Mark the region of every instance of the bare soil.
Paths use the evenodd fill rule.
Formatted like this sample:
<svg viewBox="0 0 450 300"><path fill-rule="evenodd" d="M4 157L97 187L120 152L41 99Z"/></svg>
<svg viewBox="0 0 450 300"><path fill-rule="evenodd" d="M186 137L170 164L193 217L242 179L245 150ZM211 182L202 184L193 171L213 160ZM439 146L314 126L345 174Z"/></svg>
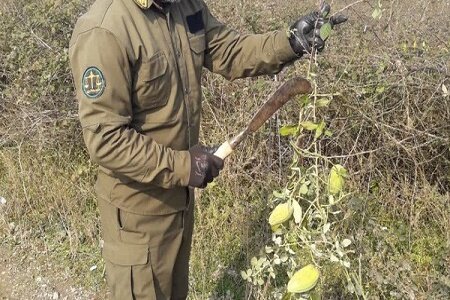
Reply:
<svg viewBox="0 0 450 300"><path fill-rule="evenodd" d="M55 272L51 262L46 262L41 259L33 257L33 255L27 255L20 251L0 245L0 300L42 300L40 299L62 300L74 299L81 300L97 300L106 299L105 292L101 292L97 293L86 290L76 285L71 278L67 274Z"/></svg>

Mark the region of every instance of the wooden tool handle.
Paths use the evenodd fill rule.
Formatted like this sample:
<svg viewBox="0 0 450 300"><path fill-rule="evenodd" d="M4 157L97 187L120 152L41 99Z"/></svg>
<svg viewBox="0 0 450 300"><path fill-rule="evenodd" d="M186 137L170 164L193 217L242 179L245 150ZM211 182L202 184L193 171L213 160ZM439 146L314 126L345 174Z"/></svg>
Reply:
<svg viewBox="0 0 450 300"><path fill-rule="evenodd" d="M214 154L216 156L222 159L224 159L230 155L233 151L233 149L230 144L229 141L225 141Z"/></svg>
<svg viewBox="0 0 450 300"><path fill-rule="evenodd" d="M301 94L306 94L312 92L312 87L309 81L301 77L297 77L287 81L279 88L275 92L260 108L248 124L246 129L230 140L222 144L214 154L218 157L224 159L231 154L236 147L249 133L253 133L257 130L280 108L287 102L295 96Z"/></svg>

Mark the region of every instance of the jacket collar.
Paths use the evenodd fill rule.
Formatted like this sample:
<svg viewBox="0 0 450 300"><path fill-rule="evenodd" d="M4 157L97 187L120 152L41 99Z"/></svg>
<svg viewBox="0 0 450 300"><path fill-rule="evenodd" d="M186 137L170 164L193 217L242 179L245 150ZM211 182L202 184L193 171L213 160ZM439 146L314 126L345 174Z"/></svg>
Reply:
<svg viewBox="0 0 450 300"><path fill-rule="evenodd" d="M152 0L132 0L142 9L149 9L154 3L154 1Z"/></svg>

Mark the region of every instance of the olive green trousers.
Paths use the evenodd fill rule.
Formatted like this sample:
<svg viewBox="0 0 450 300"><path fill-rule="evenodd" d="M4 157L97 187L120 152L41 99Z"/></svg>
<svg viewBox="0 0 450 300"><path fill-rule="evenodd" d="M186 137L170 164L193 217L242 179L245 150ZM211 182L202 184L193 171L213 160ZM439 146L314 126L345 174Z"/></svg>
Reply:
<svg viewBox="0 0 450 300"><path fill-rule="evenodd" d="M106 266L106 278L110 293L110 300L177 300L186 299L188 291L188 283L189 263L193 226L193 199L188 203L187 209L170 215L158 215L154 216L133 214L122 210L100 198L98 202L104 243L102 251Z"/></svg>

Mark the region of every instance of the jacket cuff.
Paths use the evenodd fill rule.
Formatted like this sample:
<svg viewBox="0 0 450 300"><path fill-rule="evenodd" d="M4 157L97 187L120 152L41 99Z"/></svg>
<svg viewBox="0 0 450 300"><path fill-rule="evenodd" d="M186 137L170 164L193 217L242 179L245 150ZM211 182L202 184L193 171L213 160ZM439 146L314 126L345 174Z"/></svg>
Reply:
<svg viewBox="0 0 450 300"><path fill-rule="evenodd" d="M286 32L284 31L279 31L275 33L275 54L276 52L279 60L280 61L284 63L287 63L299 58L299 57L293 50L289 42L289 39Z"/></svg>
<svg viewBox="0 0 450 300"><path fill-rule="evenodd" d="M189 184L191 165L191 159L189 151L174 151L174 171L179 179L180 177L179 184L181 186L185 186L186 188Z"/></svg>

